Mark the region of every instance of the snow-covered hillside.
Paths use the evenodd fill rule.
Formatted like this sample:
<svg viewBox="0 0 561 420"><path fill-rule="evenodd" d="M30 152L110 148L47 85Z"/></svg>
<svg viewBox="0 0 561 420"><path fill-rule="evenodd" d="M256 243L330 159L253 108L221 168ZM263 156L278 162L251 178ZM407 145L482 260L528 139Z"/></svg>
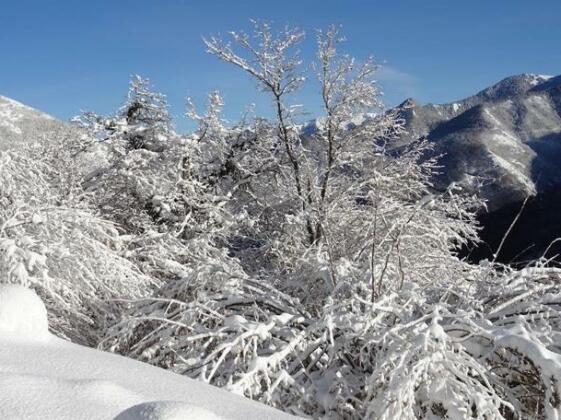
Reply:
<svg viewBox="0 0 561 420"><path fill-rule="evenodd" d="M2 149L11 148L22 141L35 141L49 131L56 130L61 128L65 125L49 115L9 98L0 95L0 146Z"/></svg>
<svg viewBox="0 0 561 420"><path fill-rule="evenodd" d="M561 185L561 174L558 163L561 152L561 77L526 74L509 77L486 89L468 98L447 104L429 104L422 106L409 99L399 106L398 110L405 121L407 131L401 139L405 143L425 135L435 144L438 153L444 155L442 173L438 180L446 185L452 182L459 183L487 199L490 209L496 209L510 203L522 200L527 196Z"/></svg>
<svg viewBox="0 0 561 420"><path fill-rule="evenodd" d="M272 419L289 419L294 417L236 395L170 372L119 356L79 346L54 337L47 332L46 311L41 301L32 291L21 286L0 285L0 419L5 420L72 420L101 419L135 420L150 419L157 420Z"/></svg>
<svg viewBox="0 0 561 420"><path fill-rule="evenodd" d="M425 135L432 142L438 155L442 155L440 172L434 179L440 187L455 183L487 200L487 211L481 210L480 221L483 228L481 236L483 243L474 250L469 250L469 256L475 261L485 258L492 258L503 237L528 195L536 197L526 203L524 211L505 244L500 260L504 262L523 262L541 257L545 251L548 257L558 258L561 248L557 240L561 235L561 226L558 215L561 210L561 205L558 199L561 186L561 168L559 164L561 156L561 76L554 77L541 75L524 74L509 77L465 99L446 104L419 105L410 98L396 109L404 119L407 130L400 139L403 144Z"/></svg>

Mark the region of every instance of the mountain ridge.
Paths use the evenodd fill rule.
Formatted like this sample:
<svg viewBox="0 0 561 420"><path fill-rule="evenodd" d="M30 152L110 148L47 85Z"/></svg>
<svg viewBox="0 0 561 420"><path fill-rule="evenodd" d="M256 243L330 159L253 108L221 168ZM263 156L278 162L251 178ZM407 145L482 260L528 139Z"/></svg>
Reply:
<svg viewBox="0 0 561 420"><path fill-rule="evenodd" d="M407 132L399 139L400 143L407 143L421 137L427 137L434 145L434 154L442 154L440 174L433 179L438 189L454 183L487 200L487 208L481 211L479 216L482 243L462 251L462 255L476 262L486 258L508 263L520 263L544 256L558 261L561 254L561 243L555 241L561 234L561 201L558 197L561 190L561 76L546 76L530 74L523 74L508 77L470 97L447 104L418 104L414 99L408 99L395 108L404 121ZM499 256L495 255L506 231L510 232ZM517 217L516 225L510 226Z"/></svg>
<svg viewBox="0 0 561 420"><path fill-rule="evenodd" d="M442 172L435 180L437 185L444 186L454 182L473 192L478 192L486 199L491 210L497 209L507 203L517 202L529 195L533 195L561 184L561 170L556 163L561 155L561 76L554 77L529 74L508 77L470 97L450 103L419 105L413 99L408 99L395 108L404 121L406 132L399 141L405 143L420 137L427 137L435 146L435 153L442 154Z"/></svg>

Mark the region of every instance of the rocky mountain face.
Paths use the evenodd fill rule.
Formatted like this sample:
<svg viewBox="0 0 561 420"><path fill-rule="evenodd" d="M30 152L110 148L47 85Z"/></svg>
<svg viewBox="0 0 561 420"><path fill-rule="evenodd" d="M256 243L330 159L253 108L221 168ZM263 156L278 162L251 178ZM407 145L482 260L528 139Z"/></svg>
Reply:
<svg viewBox="0 0 561 420"><path fill-rule="evenodd" d="M508 250L502 249L503 260L539 257L554 238L561 236L561 200L555 198L561 189L561 76L554 77L524 74L507 78L473 96L450 104L420 106L410 99L399 105L398 110L406 125L407 133L402 136L401 142L405 143L424 135L435 144L435 153L442 154L442 170L435 180L438 188L455 182L469 191L476 192L487 200L488 208L481 216L485 245L473 251L474 259L492 257L501 238L520 209L521 203L527 196L532 196L512 234ZM561 250L554 247L550 254Z"/></svg>
<svg viewBox="0 0 561 420"><path fill-rule="evenodd" d="M15 147L23 142L33 141L41 139L46 133L63 128L65 124L46 114L35 109L8 98L0 96L0 150L6 150Z"/></svg>

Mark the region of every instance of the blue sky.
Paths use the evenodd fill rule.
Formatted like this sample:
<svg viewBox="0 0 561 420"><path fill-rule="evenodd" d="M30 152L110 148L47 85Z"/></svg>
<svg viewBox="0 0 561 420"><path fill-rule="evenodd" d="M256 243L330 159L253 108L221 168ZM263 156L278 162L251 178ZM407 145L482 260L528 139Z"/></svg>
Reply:
<svg viewBox="0 0 561 420"><path fill-rule="evenodd" d="M546 74L561 74L561 1L475 0L466 1L454 0L297 0L213 0L199 1L177 0L99 0L93 1L47 0L4 0L0 8L0 93L65 119L87 109L107 114L119 106L125 94L129 77L133 72L149 77L157 89L167 95L179 129L187 129L191 125L183 120L185 98L189 96L199 103L203 102L207 92L216 89L222 91L226 101L227 117L236 118L248 103L256 102L259 111L266 112L267 102L263 100L248 77L205 53L200 37L249 27L248 18L264 19L280 25L291 24L306 30L308 37L302 48L303 56L311 56L313 45L313 29L339 23L347 39L345 50L359 59L371 55L387 66L378 76L388 104L393 105L411 95L421 102L446 102L467 96L509 75L527 72ZM305 104L312 89L293 99Z"/></svg>

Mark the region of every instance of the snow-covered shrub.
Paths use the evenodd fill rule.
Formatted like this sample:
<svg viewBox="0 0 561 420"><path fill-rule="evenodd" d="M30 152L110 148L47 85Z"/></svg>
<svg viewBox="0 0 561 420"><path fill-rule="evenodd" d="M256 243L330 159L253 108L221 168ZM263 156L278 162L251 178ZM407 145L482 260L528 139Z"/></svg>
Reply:
<svg viewBox="0 0 561 420"><path fill-rule="evenodd" d="M533 265L517 271L503 266L500 275L493 271L478 285L485 317L478 329L463 325L475 338L479 337L472 352L486 360L492 380L497 384L498 391L512 406L511 411L521 418L539 418L556 419L561 415L561 362L559 342L560 325L561 269L547 267L547 261L538 261Z"/></svg>
<svg viewBox="0 0 561 420"><path fill-rule="evenodd" d="M284 339L293 333L287 325L297 321L291 314L297 314L297 302L267 286L247 277L238 265L222 251L207 249L193 256L195 263L187 269L182 278L167 282L156 292L154 297L132 302L128 313L119 324L110 329L103 346L163 366L225 386L241 375L239 364L249 366L257 354L257 348L267 343L269 350L274 348L273 343L278 340L277 346L281 346ZM279 338L275 336L280 330L284 331Z"/></svg>
<svg viewBox="0 0 561 420"><path fill-rule="evenodd" d="M505 404L489 381L487 367L475 358L452 336L448 335L441 324L442 319L436 306L433 316L417 319L414 328L400 330L401 324L393 328L394 337L387 337L392 346L387 346L381 353L380 364L371 376L372 381L368 386L370 390L367 415L383 419L409 419L446 417L451 418L502 418L501 409Z"/></svg>
<svg viewBox="0 0 561 420"><path fill-rule="evenodd" d="M49 312L51 330L57 334L84 343L95 344L108 318L116 315L116 305L111 299L124 296L141 296L152 281L142 274L132 263L121 257L119 252L122 242L114 225L98 217L86 208L70 207L72 201L62 202L57 190L48 183L47 171L42 163L23 155L1 152L0 157L0 271L0 282L19 284L33 288L44 301Z"/></svg>

